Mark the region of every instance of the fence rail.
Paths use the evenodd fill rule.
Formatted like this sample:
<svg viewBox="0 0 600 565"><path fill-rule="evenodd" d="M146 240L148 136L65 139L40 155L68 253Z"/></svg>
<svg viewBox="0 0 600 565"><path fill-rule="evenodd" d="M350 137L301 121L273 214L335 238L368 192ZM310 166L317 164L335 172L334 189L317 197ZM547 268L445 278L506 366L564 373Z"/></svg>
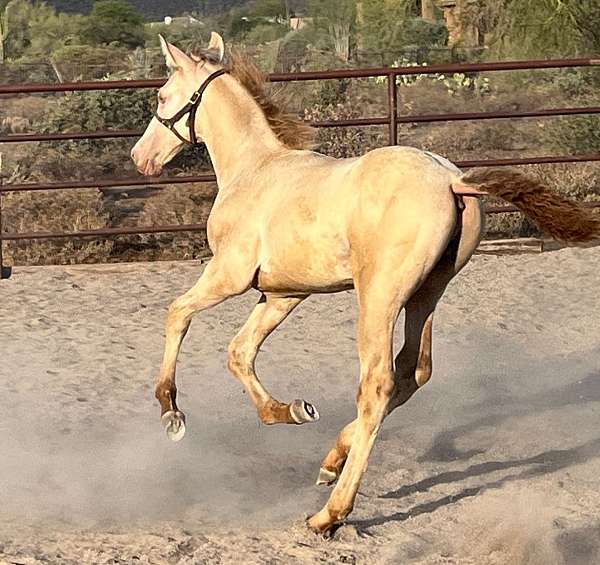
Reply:
<svg viewBox="0 0 600 565"><path fill-rule="evenodd" d="M322 128L346 127L388 126L389 145L396 145L398 123L431 123L447 121L506 119L600 114L600 107L574 107L531 110L410 115L398 115L397 77L405 75L447 73L462 73L592 67L600 66L600 59L594 58L565 59L533 60L464 64L446 64L418 66L352 69L278 74L268 75L271 82L281 82L384 77L387 87L388 112L386 116L359 118L346 120L313 122L313 126ZM2 227L2 198L4 193L49 190L67 190L149 185L179 184L216 181L214 174L155 178L139 177L104 180L69 181L40 183L5 184L0 176L0 279L8 276L11 270L3 265L2 244L6 241L70 238L105 237L134 234L203 231L205 226L198 224L111 228L66 233L36 232L4 233ZM94 91L146 88L156 88L164 85L165 79L100 81L50 84L30 84L0 85L0 95ZM0 135L0 143L21 143L78 140L127 138L141 136L142 130L108 130L104 131L38 134L34 133ZM600 153L581 155L557 155L515 158L476 160L466 160L455 163L461 168L600 161ZM487 207L487 213L500 213L517 211L513 206ZM585 206L600 207L600 202L587 202Z"/></svg>

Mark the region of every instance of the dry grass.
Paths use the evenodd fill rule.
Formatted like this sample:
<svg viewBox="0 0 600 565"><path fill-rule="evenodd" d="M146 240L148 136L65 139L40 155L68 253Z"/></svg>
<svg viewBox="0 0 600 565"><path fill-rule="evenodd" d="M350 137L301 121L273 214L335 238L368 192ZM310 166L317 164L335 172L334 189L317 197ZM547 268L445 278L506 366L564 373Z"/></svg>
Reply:
<svg viewBox="0 0 600 565"><path fill-rule="evenodd" d="M46 191L23 193L8 193L3 199L3 231L13 233L45 231L52 232L90 230L105 226L106 214L103 210L100 195L94 188L75 192L59 191ZM7 263L16 264L81 263L103 261L109 256L112 246L111 241L87 241L42 240L38 241L21 241L5 243L5 255Z"/></svg>
<svg viewBox="0 0 600 565"><path fill-rule="evenodd" d="M117 226L205 223L216 191L215 185L175 185L156 190L101 192L95 190L42 192L9 194L3 199L3 231L73 231ZM548 136L560 124L553 118L443 122L429 124L400 124L399 143L427 149L456 160L568 153L556 147L557 136ZM16 264L72 263L135 260L196 258L209 254L203 233L180 233L114 237L108 240L63 240L5 243L6 262ZM513 72L492 75L492 94L482 96L468 91L452 96L441 83L426 81L407 87L398 87L400 115L434 113L526 109L574 104L569 93L547 81L539 85L525 84ZM5 163L13 175L13 182L54 180L72 178L109 178L134 174L127 155L131 140L115 140L88 154L78 146L64 153L50 147L15 144L6 147ZM315 120L386 115L387 111L386 87L366 79L352 81L336 81L286 86L292 108L308 107L306 118ZM579 200L600 200L600 163L527 166L526 171L563 195ZM387 142L387 127L319 129L316 148L335 157L355 156ZM488 216L487 238L540 235L535 226L519 213ZM48 97L20 97L5 101L1 114L15 116L39 116L53 99ZM173 166L179 173L187 162L188 155Z"/></svg>
<svg viewBox="0 0 600 565"><path fill-rule="evenodd" d="M206 224L217 186L211 183L190 185L169 185L157 190L105 193L92 189L72 191L45 191L25 193L9 193L4 197L3 224L5 232L46 231L54 232L87 230L107 227L188 224ZM56 240L8 242L4 244L6 263L16 265L93 263L102 262L187 259L205 257L209 252L204 233L186 233L148 234L114 237L107 240ZM581 163L524 167L529 173L563 195L579 200L600 200L600 163ZM541 236L539 230L520 213L488 215L486 238L496 238ZM353 142L357 139L346 129L342 138ZM502 201L489 199L489 204L498 204Z"/></svg>
<svg viewBox="0 0 600 565"><path fill-rule="evenodd" d="M70 232L111 227L192 224L205 224L207 219L215 192L214 184L197 184L193 185L169 185L149 193L136 191L103 193L95 189L71 191L50 191L11 193L4 197L3 214L4 232ZM205 257L208 253L207 244L204 233L182 233L146 234L113 237L107 240L97 239L22 241L4 243L6 263L16 265L67 264L127 261L186 259Z"/></svg>

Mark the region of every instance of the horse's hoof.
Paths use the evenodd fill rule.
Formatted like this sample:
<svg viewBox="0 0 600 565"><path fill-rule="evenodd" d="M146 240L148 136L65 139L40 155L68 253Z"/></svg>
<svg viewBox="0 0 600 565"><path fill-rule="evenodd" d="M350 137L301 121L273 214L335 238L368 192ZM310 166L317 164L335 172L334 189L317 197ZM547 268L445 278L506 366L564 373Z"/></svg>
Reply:
<svg viewBox="0 0 600 565"><path fill-rule="evenodd" d="M338 477L336 473L332 471L328 470L324 468L320 468L319 475L315 485L331 485L336 482Z"/></svg>
<svg viewBox="0 0 600 565"><path fill-rule="evenodd" d="M161 422L165 429L168 438L175 442L180 441L184 436L186 431L185 416L182 412L170 410L163 414L161 418Z"/></svg>
<svg viewBox="0 0 600 565"><path fill-rule="evenodd" d="M297 399L289 405L290 415L296 424L302 424L319 420L319 413L313 405L303 400Z"/></svg>
<svg viewBox="0 0 600 565"><path fill-rule="evenodd" d="M312 532L321 536L326 539L331 539L337 530L342 524L341 522L336 523L322 517L323 511L322 511L308 518L305 523Z"/></svg>

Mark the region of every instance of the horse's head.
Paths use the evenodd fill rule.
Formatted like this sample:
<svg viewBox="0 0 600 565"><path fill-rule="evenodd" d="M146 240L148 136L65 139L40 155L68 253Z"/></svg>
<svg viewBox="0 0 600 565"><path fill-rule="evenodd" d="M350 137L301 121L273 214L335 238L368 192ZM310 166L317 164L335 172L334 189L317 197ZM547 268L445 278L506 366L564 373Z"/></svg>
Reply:
<svg viewBox="0 0 600 565"><path fill-rule="evenodd" d="M182 149L184 145L195 141L195 109L189 111L176 120L178 113L194 100L195 95L213 74L220 69L224 54L224 44L220 35L212 32L207 52L209 56L197 59L190 57L160 36L161 47L169 70L169 80L158 90L158 104L156 113L142 136L132 149L131 156L139 172L145 175L153 176L160 175L164 166Z"/></svg>

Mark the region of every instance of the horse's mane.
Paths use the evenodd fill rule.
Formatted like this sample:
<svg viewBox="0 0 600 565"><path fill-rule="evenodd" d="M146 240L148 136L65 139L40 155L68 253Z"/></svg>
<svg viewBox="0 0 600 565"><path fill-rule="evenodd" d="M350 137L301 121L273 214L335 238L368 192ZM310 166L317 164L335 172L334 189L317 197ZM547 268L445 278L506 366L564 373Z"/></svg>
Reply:
<svg viewBox="0 0 600 565"><path fill-rule="evenodd" d="M315 131L312 127L298 117L286 112L267 92L265 87L267 81L263 73L249 57L237 51L232 51L227 58L227 64L224 66L232 76L236 78L252 97L258 105L264 114L270 127L283 144L290 149L309 149L313 147ZM191 50L191 55L196 58L200 58L217 63L214 53L205 49L196 48Z"/></svg>

